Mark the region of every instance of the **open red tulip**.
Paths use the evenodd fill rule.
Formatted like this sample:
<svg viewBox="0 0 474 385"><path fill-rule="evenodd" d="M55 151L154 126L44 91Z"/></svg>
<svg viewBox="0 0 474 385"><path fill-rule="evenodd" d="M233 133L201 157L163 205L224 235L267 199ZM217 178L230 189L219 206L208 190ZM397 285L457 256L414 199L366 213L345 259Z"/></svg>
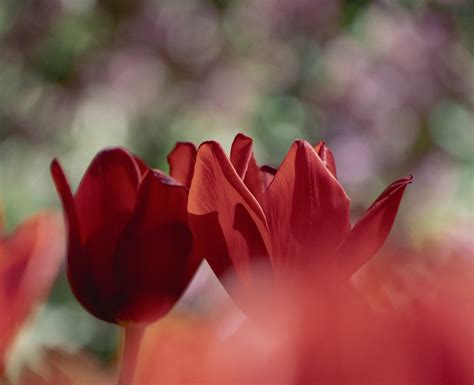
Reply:
<svg viewBox="0 0 474 385"><path fill-rule="evenodd" d="M10 346L23 322L38 303L46 297L56 276L63 254L64 248L62 219L55 213L45 212L33 216L21 224L12 234L4 235L0 225L0 377L2 373L7 350ZM0 217L0 223L4 222Z"/></svg>
<svg viewBox="0 0 474 385"><path fill-rule="evenodd" d="M77 299L90 313L103 320L124 325L145 324L154 321L168 312L186 288L200 261L193 252L193 237L188 225L187 207L188 191L186 186L192 169L189 165L193 155L193 145L181 143L175 148L169 157L172 170L171 178L158 170L152 170L139 158L120 148L102 150L94 159L83 177L75 195L73 195L59 162L54 160L50 168L67 217L68 233L67 275L72 289Z"/></svg>
<svg viewBox="0 0 474 385"><path fill-rule="evenodd" d="M375 254L385 241L391 229L406 186L413 178L407 177L392 183L376 200L357 223L351 228L349 216L349 198L337 179L335 161L331 152L323 142L314 147L304 141L295 141L277 171L266 166L258 167L253 155L251 138L239 134L233 142L230 160L217 142L204 142L198 150L188 205L190 223L201 250L216 274L220 277L230 272L236 275L241 284L250 285L259 279L252 272L252 266L264 264L270 267L274 281L296 278L301 274L317 275L317 280L347 279Z"/></svg>

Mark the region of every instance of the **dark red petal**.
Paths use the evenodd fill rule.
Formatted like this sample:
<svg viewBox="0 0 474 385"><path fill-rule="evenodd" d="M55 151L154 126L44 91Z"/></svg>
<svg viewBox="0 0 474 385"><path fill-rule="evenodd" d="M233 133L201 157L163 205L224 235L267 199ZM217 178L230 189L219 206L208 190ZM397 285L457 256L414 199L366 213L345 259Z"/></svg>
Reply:
<svg viewBox="0 0 474 385"><path fill-rule="evenodd" d="M91 273L88 271L89 265L86 261L84 255L80 234L79 222L77 217L74 199L69 184L62 168L58 160L54 159L51 165L51 172L57 190L61 200L67 223L67 272L69 283L74 294L80 303L91 313L97 317L106 321L113 322L114 320L107 312L109 306L104 306L97 295L98 289L92 282L87 282Z"/></svg>
<svg viewBox="0 0 474 385"><path fill-rule="evenodd" d="M263 193L265 188L263 178L254 157L252 146L253 142L251 138L245 135L240 133L235 138L232 145L230 159L237 173L247 187L258 200Z"/></svg>
<svg viewBox="0 0 474 385"><path fill-rule="evenodd" d="M55 213L44 212L31 217L19 226L12 235L0 239L0 376L1 374L5 351L16 336L16 333L35 306L46 297L54 280L64 253L64 230L61 218Z"/></svg>
<svg viewBox="0 0 474 385"><path fill-rule="evenodd" d="M193 237L188 225L187 205L188 191L184 186L167 183L160 173L148 172L140 187L137 200L137 205L132 218L123 235L116 264L123 290L117 305L118 321L122 323L133 322L151 322L163 316L175 303L184 291L195 272L200 262L197 254L193 253Z"/></svg>
<svg viewBox="0 0 474 385"><path fill-rule="evenodd" d="M68 233L68 254L74 253L75 251L80 249L81 245L81 241L79 225L74 198L70 186L62 168L58 160L55 158L52 162L50 167L53 180L57 191L60 198L67 221Z"/></svg>
<svg viewBox="0 0 474 385"><path fill-rule="evenodd" d="M283 274L288 270L292 271L304 269L310 266L323 268L327 267L329 257L335 250L338 244L344 239L350 228L349 215L349 199L341 186L337 181L328 171L311 145L303 141L296 141L292 146L269 187L263 197L263 205L271 235L273 252L272 257L273 265Z"/></svg>
<svg viewBox="0 0 474 385"><path fill-rule="evenodd" d="M365 263L374 256L385 241L389 234L395 219L402 198L407 185L413 181L411 176L396 181L389 185L370 207L359 221L355 225L348 236L340 246L338 252L338 261L344 277L348 278L353 274Z"/></svg>
<svg viewBox="0 0 474 385"><path fill-rule="evenodd" d="M149 168L143 160L137 156L134 155L133 158L137 167L140 177L143 178L146 173L149 169Z"/></svg>
<svg viewBox="0 0 474 385"><path fill-rule="evenodd" d="M201 145L198 151L194 176L190 191L188 207L191 227L199 243L200 250L218 276L222 276L226 267L232 266L240 278L247 284L250 277L251 262L261 257L268 258L269 243L265 218L262 210L255 198L245 186L219 144L215 142L206 142Z"/></svg>
<svg viewBox="0 0 474 385"><path fill-rule="evenodd" d="M335 178L337 178L335 159L331 150L327 147L323 141L322 141L315 146L315 150L322 161L323 163Z"/></svg>
<svg viewBox="0 0 474 385"><path fill-rule="evenodd" d="M264 189L265 189L270 185L274 178L278 170L274 168L267 165L263 165L260 169L264 185Z"/></svg>
<svg viewBox="0 0 474 385"><path fill-rule="evenodd" d="M134 208L140 175L137 169L137 163L131 154L120 148L105 149L97 154L84 175L75 196L76 208L81 231L82 243L88 243L99 234L107 233L107 238L116 240Z"/></svg>
<svg viewBox="0 0 474 385"><path fill-rule="evenodd" d="M115 316L112 299L117 297L119 290L116 274L113 268L119 239L134 209L140 176L136 161L127 151L119 148L103 150L95 157L85 174L82 180L75 197L75 205L80 233L81 247L70 246L67 261L67 275L73 291L77 298L86 309L99 318L111 322L115 321Z"/></svg>
<svg viewBox="0 0 474 385"><path fill-rule="evenodd" d="M193 176L197 150L193 143L186 142L178 142L169 154L168 157L168 162L170 166L170 176L176 180L183 185L189 188Z"/></svg>

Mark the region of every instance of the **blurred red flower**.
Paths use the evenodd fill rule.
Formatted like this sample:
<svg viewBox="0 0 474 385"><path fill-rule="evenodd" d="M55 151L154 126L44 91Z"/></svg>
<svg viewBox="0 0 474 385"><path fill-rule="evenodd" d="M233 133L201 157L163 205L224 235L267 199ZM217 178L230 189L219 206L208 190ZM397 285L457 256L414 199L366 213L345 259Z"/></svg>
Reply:
<svg viewBox="0 0 474 385"><path fill-rule="evenodd" d="M254 266L265 266L270 268L271 281L293 280L297 282L300 276L306 274L312 282L335 281L340 282L348 278L376 253L389 234L406 186L413 178L407 177L394 182L374 202L359 221L351 228L349 217L349 198L336 178L336 168L333 155L323 142L314 147L304 141L295 141L278 170L274 170L266 166L258 167L253 156L251 139L239 133L234 141L229 159L217 142L203 142L198 151L188 205L191 226L199 243L201 254L205 256L216 274L221 278L226 274L233 273L239 278L239 284L249 288L262 282L262 276L251 273Z"/></svg>
<svg viewBox="0 0 474 385"><path fill-rule="evenodd" d="M149 328L145 337L138 368L137 384L303 384L468 385L474 381L474 331L472 327L474 316L474 262L464 255L440 256L425 250L421 251L407 250L392 250L363 269L351 283L334 288L322 287L315 291L312 282L302 282L305 296L288 289L276 298L273 292L267 291L260 295L254 291L244 293L253 304L253 308L266 307L269 302L278 301L272 311L262 315L261 322L243 316L239 309L223 303L215 303L216 307L206 318L188 317L178 314ZM439 254L446 250L445 244Z"/></svg>
<svg viewBox="0 0 474 385"><path fill-rule="evenodd" d="M64 252L63 236L64 232L61 219L56 213L45 212L36 215L26 220L11 235L4 235L0 225L0 361L0 376L4 368L6 353L23 322L31 312L33 307L46 297L56 276ZM4 222L0 219L0 224Z"/></svg>
<svg viewBox="0 0 474 385"><path fill-rule="evenodd" d="M51 167L53 178L62 201L68 224L68 242L67 273L72 290L79 301L90 313L103 320L124 325L151 322L164 315L182 294L200 262L193 250L193 236L188 226L187 209L188 190L186 186L192 168L187 165L195 152L193 145L181 143L170 153L171 177L158 170L152 170L140 159L121 148L114 148L101 151L90 164L74 196L58 161L54 160Z"/></svg>

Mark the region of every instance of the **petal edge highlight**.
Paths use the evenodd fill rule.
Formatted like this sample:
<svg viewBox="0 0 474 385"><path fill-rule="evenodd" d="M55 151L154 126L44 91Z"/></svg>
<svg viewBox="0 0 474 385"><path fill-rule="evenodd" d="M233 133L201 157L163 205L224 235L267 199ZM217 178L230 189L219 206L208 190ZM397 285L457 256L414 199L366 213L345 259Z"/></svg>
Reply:
<svg viewBox="0 0 474 385"><path fill-rule="evenodd" d="M199 148L196 161L195 172L189 195L188 210L190 214L190 222L192 229L210 237L210 233L203 233L203 226L220 229L222 233L220 239L203 239L199 236L201 249L216 274L221 276L225 267L233 266L236 272L244 281L248 281L251 259L257 256L252 255L252 250L261 250L261 244L256 246L255 242L263 243L267 252L270 248L268 237L266 221L263 211L255 198L247 188L237 173L221 147L217 142L205 142ZM251 222L254 224L251 236L240 231L244 227L248 229L242 221L247 225Z"/></svg>

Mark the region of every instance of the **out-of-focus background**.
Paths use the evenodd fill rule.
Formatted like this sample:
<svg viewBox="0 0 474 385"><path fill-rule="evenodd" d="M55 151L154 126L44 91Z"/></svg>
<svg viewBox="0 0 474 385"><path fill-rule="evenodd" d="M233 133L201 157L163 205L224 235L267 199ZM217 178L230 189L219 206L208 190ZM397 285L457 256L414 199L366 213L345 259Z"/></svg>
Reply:
<svg viewBox="0 0 474 385"><path fill-rule="evenodd" d="M124 145L154 166L167 170L166 155L178 139L198 143L212 137L228 148L237 131L253 136L257 161L277 167L294 138L326 142L336 155L339 178L352 200L353 215L355 220L390 181L412 173L416 181L407 191L389 244L414 248L435 247L441 243L471 256L473 248L474 174L474 3L470 0L165 0L4 0L0 2L0 190L9 229L36 210L60 206L48 170L52 157L59 157L75 188L94 153L106 146ZM85 348L105 362L114 359L118 338L117 328L95 320L77 305L69 290L65 276L61 273L48 300L17 342L15 349L19 361L34 361L39 347L56 348L72 352ZM204 270L179 307L187 311L203 312L199 297L202 287L219 286Z"/></svg>

